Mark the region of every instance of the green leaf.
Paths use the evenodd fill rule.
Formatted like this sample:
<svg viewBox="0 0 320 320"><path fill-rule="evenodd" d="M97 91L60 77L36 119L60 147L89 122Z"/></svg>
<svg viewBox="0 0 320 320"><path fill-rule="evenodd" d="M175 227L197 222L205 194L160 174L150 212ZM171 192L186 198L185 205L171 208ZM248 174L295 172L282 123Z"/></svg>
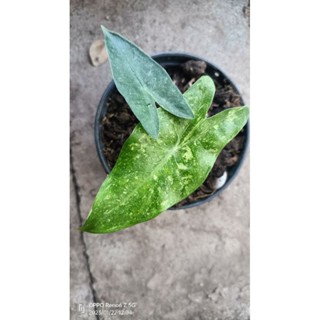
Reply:
<svg viewBox="0 0 320 320"><path fill-rule="evenodd" d="M146 131L155 139L158 137L159 129L159 122L157 110L155 103L156 102L163 108L176 116L188 119L193 119L193 114L188 104L165 70L149 56L134 44L118 34L108 30L102 26L105 38L106 46L112 71L114 81L117 88L124 98Z"/></svg>
<svg viewBox="0 0 320 320"><path fill-rule="evenodd" d="M215 89L212 79L207 76L202 76L184 95L195 115L194 120L187 120L175 117L162 109L157 109L160 121L160 131L159 138L155 140L145 133L140 124L135 129L124 145L115 166L100 188L88 217L81 230L94 233L110 233L151 219L185 198L199 187L205 180L212 168L217 157L226 144L235 137L247 122L248 114L248 107L240 107L228 109L210 118L205 117L212 102Z"/></svg>

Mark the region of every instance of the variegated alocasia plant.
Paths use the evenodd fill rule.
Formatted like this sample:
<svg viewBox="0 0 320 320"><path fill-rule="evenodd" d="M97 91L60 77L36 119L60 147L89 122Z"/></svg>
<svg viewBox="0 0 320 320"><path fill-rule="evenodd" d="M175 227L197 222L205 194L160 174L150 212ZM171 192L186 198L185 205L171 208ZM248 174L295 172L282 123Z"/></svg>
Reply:
<svg viewBox="0 0 320 320"><path fill-rule="evenodd" d="M97 195L90 212L81 230L93 233L111 233L151 219L180 201L196 190L206 179L222 149L236 136L246 123L248 118L248 108L244 106L226 110L208 118L207 113L214 97L215 87L212 79L208 76L202 76L183 96L184 101L194 116L192 119L179 118L167 108L155 108L156 116L159 124L158 139L150 136L142 123L138 124L124 145L115 166L102 185ZM144 91L152 97L163 94L157 102L165 102L172 99L165 96L162 85L162 77L155 73L155 79L151 85L151 92L148 81L139 87L139 81L130 88L128 83L124 84L126 78L121 74L121 85L124 90L131 90L130 94L136 97ZM119 48L123 49L122 55L131 50L132 60L136 53L141 64L144 59L140 52L135 51L136 47L124 39L125 44L121 44L122 38L117 38ZM127 72L137 74L135 70L137 66L126 62L123 71L119 70L115 72L114 63L120 63L110 53L113 49L109 49L109 58L112 66L114 78L118 73ZM146 107L142 98L140 108ZM109 36L105 30L107 47ZM139 108L138 98L132 100L138 103L135 107ZM166 86L175 86L167 82ZM158 81L159 91L155 85ZM132 80L132 74L127 78Z"/></svg>

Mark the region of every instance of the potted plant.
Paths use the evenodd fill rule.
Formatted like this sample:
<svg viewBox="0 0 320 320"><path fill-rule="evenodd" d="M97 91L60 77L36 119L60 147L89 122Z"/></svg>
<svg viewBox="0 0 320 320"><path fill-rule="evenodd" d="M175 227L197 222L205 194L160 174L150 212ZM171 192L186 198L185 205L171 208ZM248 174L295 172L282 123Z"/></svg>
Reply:
<svg viewBox="0 0 320 320"><path fill-rule="evenodd" d="M121 36L102 27L105 36L106 46L115 84L109 85L101 100L96 117L96 138L98 154L107 173L115 165L99 190L90 212L81 230L94 233L111 233L151 219L185 199L192 194L208 180L213 166L222 151L237 135L242 142L239 152L243 156L246 147L248 108L244 106L224 105L223 110L212 102L216 89L214 82L220 87L226 87L229 95L233 92L239 104L244 102L233 84L220 70L210 64L210 71L215 81L208 75L202 75L208 64L197 59L190 60L188 55L158 55L154 60L135 45ZM179 86L186 90L183 96L174 83L180 77L172 73L173 81L159 63L165 66L169 73L177 66L177 58L184 61L185 68L193 71L192 80L180 79ZM237 154L237 159L229 160L234 162L225 187L229 183L241 164L241 158ZM211 199L217 192L210 190L205 199ZM110 107L110 97L123 105L120 109L116 102ZM113 141L117 141L117 150L109 150ZM108 131L112 118L116 118L112 130ZM198 204L200 200L196 199L190 206ZM108 153L112 155L111 159L107 159ZM134 131L127 137L136 124ZM136 125L137 119L141 122ZM112 142L106 145L106 141Z"/></svg>

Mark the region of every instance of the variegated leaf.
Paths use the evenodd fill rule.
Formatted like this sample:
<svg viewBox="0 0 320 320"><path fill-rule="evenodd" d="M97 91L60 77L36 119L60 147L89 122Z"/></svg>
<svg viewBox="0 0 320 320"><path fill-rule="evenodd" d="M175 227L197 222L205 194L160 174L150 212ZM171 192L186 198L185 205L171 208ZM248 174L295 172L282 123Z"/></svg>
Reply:
<svg viewBox="0 0 320 320"><path fill-rule="evenodd" d="M210 118L205 117L212 102L215 89L212 79L207 76L202 76L184 95L193 111L195 118L191 120L182 119L174 116L162 109L158 109L160 124L159 138L155 140L145 133L140 123L135 129L124 145L115 166L100 188L88 217L82 228L83 231L95 233L110 233L151 219L185 198L199 187L205 180L212 168L218 155L227 143L234 138L247 122L248 114L248 107L240 107L228 109Z"/></svg>

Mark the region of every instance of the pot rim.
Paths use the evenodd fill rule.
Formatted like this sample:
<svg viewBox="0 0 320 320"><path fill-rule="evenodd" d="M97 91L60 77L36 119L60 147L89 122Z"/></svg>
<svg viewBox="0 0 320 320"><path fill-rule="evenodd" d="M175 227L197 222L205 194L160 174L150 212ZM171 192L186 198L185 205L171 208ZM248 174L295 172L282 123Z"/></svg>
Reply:
<svg viewBox="0 0 320 320"><path fill-rule="evenodd" d="M228 175L227 180L224 185L206 198L201 199L189 204L186 204L178 208L171 207L167 210L178 210L191 208L203 204L212 200L221 194L232 182L238 174L243 164L248 152L249 140L249 120L244 127L244 133L245 139L243 148L238 161L235 165L231 176ZM103 93L97 108L94 125L94 131L96 148L101 164L108 175L111 171L103 152L103 145L100 133L102 127L100 123L103 110L105 109L106 101L108 97L116 87L114 82L112 79ZM228 75L209 61L201 57L187 53L181 52L161 52L150 55L153 59L170 58L176 59L177 58L181 58L189 60L205 61L208 68L216 70L219 74L224 76L240 97L241 104L245 105L243 98L238 89ZM172 61L173 65L177 63L177 61ZM169 64L168 60L165 64ZM158 60L157 62L161 64Z"/></svg>

